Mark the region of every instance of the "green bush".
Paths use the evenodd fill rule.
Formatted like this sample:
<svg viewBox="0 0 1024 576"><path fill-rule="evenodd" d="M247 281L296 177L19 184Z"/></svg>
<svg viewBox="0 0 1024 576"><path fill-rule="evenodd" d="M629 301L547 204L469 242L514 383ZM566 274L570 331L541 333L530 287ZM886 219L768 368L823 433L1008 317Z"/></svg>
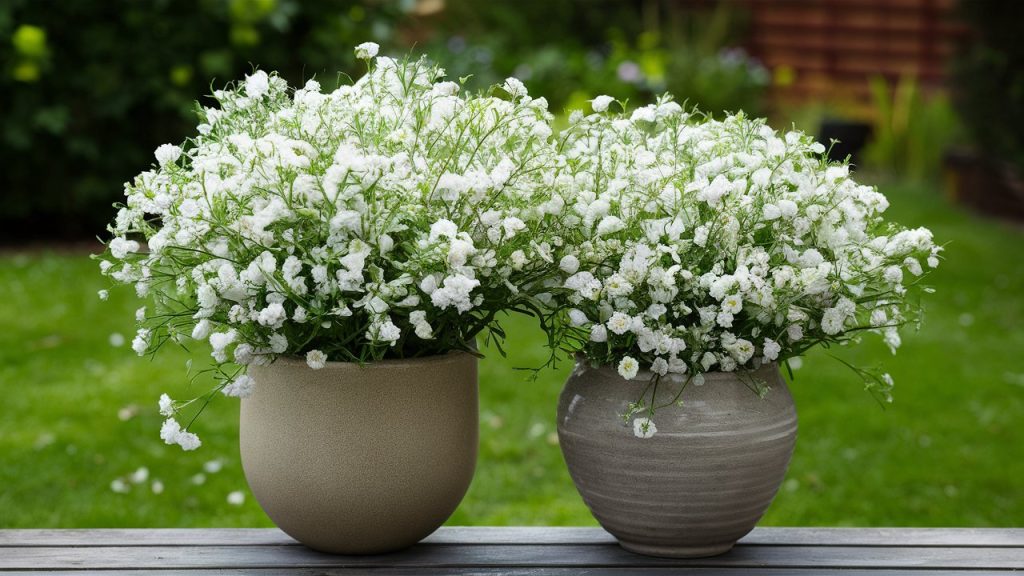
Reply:
<svg viewBox="0 0 1024 576"><path fill-rule="evenodd" d="M893 89L881 75L870 78L870 88L876 116L874 121L871 140L864 152L865 163L871 168L919 181L937 178L941 172L943 156L958 139L961 131L958 118L946 95L941 93L923 96L916 80L909 76L902 78Z"/></svg>
<svg viewBox="0 0 1024 576"><path fill-rule="evenodd" d="M518 0L514 3L449 0L435 17L412 14L427 4L409 0L1 0L0 5L0 152L7 161L1 174L5 200L0 207L0 240L79 238L100 235L125 182L153 161L152 150L164 142L179 142L194 131L193 101L211 105L203 96L257 67L276 70L294 86L315 75L328 90L339 74L354 71L353 45L372 39L393 52L427 51L448 69L449 78L471 75L470 86L481 90L513 74L524 79L533 94L547 96L553 110L588 107L586 100L605 93L639 104L666 90L710 113L740 110L759 116L768 72L741 52L729 50L741 28L740 14L728 8L693 10L667 1L639 5L615 0Z"/></svg>
<svg viewBox="0 0 1024 576"><path fill-rule="evenodd" d="M713 10L687 8L673 3L653 2L642 12L635 4L604 0L585 2L552 2L545 0L520 0L509 6L465 0L448 0L445 18L437 23L437 39L426 44L427 51L446 66L451 76L472 75L471 86L482 88L513 74L526 82L532 93L545 96L554 111L588 107L587 100L603 93L643 105L665 90L711 114L742 110L755 116L763 113L762 100L770 80L769 71L734 46L743 27L742 15L725 2Z"/></svg>
<svg viewBox="0 0 1024 576"><path fill-rule="evenodd" d="M954 64L953 75L957 108L975 142L984 154L998 160L1009 162L1024 172L1024 73L1024 44L1021 40L1021 23L1024 19L1024 3L998 0L975 0L961 2L960 11L973 28L971 40L965 44Z"/></svg>
<svg viewBox="0 0 1024 576"><path fill-rule="evenodd" d="M0 4L0 91L3 95L0 156L6 160L2 172L4 201L0 210L0 236L12 239L92 236L100 233L124 182L153 161L152 150L161 143L180 141L194 129L193 102L229 80L239 78L255 66L277 70L293 84L317 75L328 88L339 71L354 70L353 45L369 39L389 45L396 23L405 18L411 2L360 2L352 0L145 0L105 0L101 2L44 0L6 0Z"/></svg>

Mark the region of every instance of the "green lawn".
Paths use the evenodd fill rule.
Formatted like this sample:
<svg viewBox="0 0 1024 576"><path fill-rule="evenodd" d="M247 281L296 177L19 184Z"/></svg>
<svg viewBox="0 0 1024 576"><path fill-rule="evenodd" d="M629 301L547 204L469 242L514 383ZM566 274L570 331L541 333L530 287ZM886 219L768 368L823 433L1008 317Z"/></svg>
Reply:
<svg viewBox="0 0 1024 576"><path fill-rule="evenodd" d="M906 334L903 350L894 358L876 340L838 354L851 362L884 365L897 380L896 403L882 411L848 370L821 352L807 359L792 385L801 418L801 433L789 475L764 523L783 525L919 525L1010 526L1024 516L1024 232L978 218L950 206L925 187L888 186L893 217L908 225L930 225L939 241L948 243L946 261L931 279L938 292L927 301L928 315L922 332ZM124 291L113 292L107 303L94 296L105 285L94 265L83 253L32 253L0 255L0 527L203 526L266 526L271 524L247 492L237 453L237 402L219 399L198 424L204 447L188 454L160 443L156 399L163 390L184 398L186 353L172 352L153 362L136 357L127 345L112 346L112 333L131 339L134 298ZM534 364L545 353L529 319L510 319L510 359L489 355L481 369L481 451L475 481L451 524L594 524L570 482L553 434L555 402L568 365L531 383L510 367ZM116 494L110 484L141 467L149 469L149 480ZM229 505L226 495L240 489L247 495L242 506ZM220 459L223 470L203 473L204 463ZM150 484L159 478L163 492L154 495Z"/></svg>

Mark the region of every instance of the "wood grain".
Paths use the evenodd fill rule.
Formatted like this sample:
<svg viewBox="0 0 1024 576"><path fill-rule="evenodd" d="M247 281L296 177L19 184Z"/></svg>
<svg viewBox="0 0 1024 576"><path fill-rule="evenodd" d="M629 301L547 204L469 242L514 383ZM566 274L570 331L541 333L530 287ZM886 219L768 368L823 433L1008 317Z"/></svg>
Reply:
<svg viewBox="0 0 1024 576"><path fill-rule="evenodd" d="M622 549L600 528L453 527L441 529L421 544L403 552L388 555L353 557L325 555L305 548L277 529L49 530L0 530L0 571L3 575L23 573L125 574L125 569L140 574L230 575L237 574L332 575L371 571L375 574L409 575L414 574L494 575L513 574L563 576L576 575L609 576L617 574L688 574L737 575L755 567L760 574L777 575L799 573L851 576L909 574L939 576L970 570L973 575L1003 573L1024 567L1024 529L758 528L728 554L712 558L689 560L661 559L635 555Z"/></svg>

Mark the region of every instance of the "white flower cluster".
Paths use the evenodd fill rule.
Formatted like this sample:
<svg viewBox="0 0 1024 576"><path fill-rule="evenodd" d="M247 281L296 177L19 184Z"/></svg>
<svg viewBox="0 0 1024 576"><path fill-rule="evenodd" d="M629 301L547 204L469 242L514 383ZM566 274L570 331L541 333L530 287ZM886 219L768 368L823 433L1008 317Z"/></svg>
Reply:
<svg viewBox="0 0 1024 576"><path fill-rule="evenodd" d="M555 301L566 310L566 322L580 334L574 348L596 364L617 366L622 378L633 379L644 369L656 381L667 374L684 383L700 372L744 370L798 356L815 344L845 342L865 330L880 333L894 350L900 343L897 329L914 309L906 296L927 267L937 266L939 250L927 229L903 230L882 221L888 200L875 189L852 181L847 166L829 164L819 158L825 147L800 132L777 133L763 122L737 115L718 121L686 113L668 97L627 114L607 110L614 100L602 96L593 100L593 115L574 114L564 135L565 170L559 175L559 187L574 191L563 244L557 252L563 289ZM891 379L868 377L876 391L887 397ZM636 435L645 437L652 429L644 419Z"/></svg>
<svg viewBox="0 0 1024 576"><path fill-rule="evenodd" d="M900 343L897 328L912 318L911 292L926 269L937 266L939 251L927 229L905 230L884 222L885 196L850 179L847 167L819 160L824 147L798 131L782 134L741 114L718 121L687 113L668 97L626 114L609 95L594 98L592 114L573 113L568 129L555 136L544 98L532 98L521 81L511 78L487 95L462 95L460 84L443 80L443 71L421 59L404 61L379 56L375 43L355 48L370 67L364 78L325 94L314 80L294 92L278 77L257 70L238 86L214 93L220 107L204 109L197 136L183 146L163 145L155 151L157 166L126 185L126 202L118 213L100 271L152 301L135 314L140 326L131 347L142 356L169 342L207 341L219 383L200 406L217 392L245 398L257 387L246 367L270 363L277 355L303 356L311 370L323 369L329 361L365 362L472 350L477 334L494 327L497 313L513 310L535 313L557 347L582 354L593 364L616 366L622 377L701 383L703 372L744 370L797 357L816 344L845 342L865 331L880 333L894 350ZM193 450L200 441L175 420L187 403L163 396L163 440ZM633 403L634 434L646 438L655 433L653 400ZM868 377L874 391L886 398L893 382L886 376Z"/></svg>
<svg viewBox="0 0 1024 576"><path fill-rule="evenodd" d="M113 234L100 270L118 283L134 284L139 297L149 296L153 303L139 313L140 328L131 347L140 355L153 352L166 342L208 341L223 394L245 398L255 385L244 369L283 354L304 356L312 369L323 368L327 360L364 362L473 349L476 335L494 325L496 313L516 307L540 309L538 285L548 278L553 248L548 231L557 214L548 201L556 153L545 99L530 97L521 81L508 79L500 96L460 95L460 84L442 80L443 71L423 60L401 61L377 56L378 46L367 42L355 50L369 64L369 72L356 82L325 94L314 80L294 92L278 76L257 70L237 87L215 92L219 107L204 109L196 137L183 146L161 145L155 152L157 166L126 185L126 200L109 232ZM160 407L168 418L160 437L190 450L200 442L173 419L181 405L165 400Z"/></svg>

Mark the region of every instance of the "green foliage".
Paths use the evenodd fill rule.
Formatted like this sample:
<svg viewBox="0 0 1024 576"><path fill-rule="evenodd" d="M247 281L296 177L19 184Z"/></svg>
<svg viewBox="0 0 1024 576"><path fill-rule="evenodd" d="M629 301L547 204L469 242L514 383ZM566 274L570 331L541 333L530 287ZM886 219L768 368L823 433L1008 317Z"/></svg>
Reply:
<svg viewBox="0 0 1024 576"><path fill-rule="evenodd" d="M909 226L926 225L949 243L945 261L930 278L938 291L928 299L929 315L921 332L907 334L897 363L879 342L828 351L858 366L885 364L896 380L895 403L881 411L846 368L822 351L807 358L791 387L798 406L801 431L787 479L763 523L773 525L948 526L1016 526L1024 515L1024 467L1019 448L1024 442L1024 372L1018 356L1024 345L1024 254L1005 250L1024 241L1021 231L996 225L951 207L930 189L888 186L891 217ZM163 445L155 433L161 419L155 401L160 392L181 385L186 360L208 358L206 351L173 351L150 362L107 342L111 333L131 334L137 300L129 288L114 291L106 303L94 296L106 283L84 253L0 255L0 369L0 527L136 527L271 526L249 493L242 507L228 505L227 493L246 489L237 451L237 401L219 398L206 413L204 447L192 453ZM481 365L481 415L480 458L472 488L450 522L454 525L595 525L572 484L552 433L557 397L570 368L566 362L529 383L513 366L537 366L547 358L544 339L531 318L508 318L507 360L491 349ZM143 466L166 486L163 494L154 495L147 484L132 485L129 494L114 494L109 484ZM207 460L224 459L224 469L197 486L192 480Z"/></svg>
<svg viewBox="0 0 1024 576"><path fill-rule="evenodd" d="M317 74L326 89L332 87L338 73L357 69L350 47L365 40L391 43L395 25L406 17L402 3L350 0L303 2L296 0L108 0L101 2L10 0L0 3L0 93L4 94L0 123L0 155L7 160L3 174L4 204L0 212L0 236L46 235L86 236L99 234L123 183L153 161L152 152L159 143L180 141L194 125L193 102L230 79L239 78L255 66L277 70L295 85Z"/></svg>
<svg viewBox="0 0 1024 576"><path fill-rule="evenodd" d="M954 63L953 76L957 108L976 144L984 154L1013 164L1024 172L1024 69L1024 44L1021 40L1021 23L1024 18L1024 3L999 0L973 0L961 2L961 12L974 28L970 41L966 42Z"/></svg>
<svg viewBox="0 0 1024 576"><path fill-rule="evenodd" d="M882 76L875 76L869 81L876 116L873 128L872 140L864 152L866 163L870 167L918 180L935 179L939 176L943 155L947 149L957 141L960 131L958 119L947 97L941 94L935 94L928 97L922 94L916 81L911 77L904 77L893 90Z"/></svg>
<svg viewBox="0 0 1024 576"><path fill-rule="evenodd" d="M534 0L514 3L514 12L499 4L456 0L448 1L445 20L439 23L439 39L424 48L447 68L450 77L472 75L472 85L482 87L501 82L506 76L515 75L528 84L532 94L546 96L555 112L565 108L590 110L586 100L605 93L635 104L649 103L665 91L714 115L741 110L755 116L762 113L762 99L771 76L766 69L739 49L730 49L742 27L741 15L725 3L713 11L681 10L666 6L650 15L627 3L602 1L590 3L584 11L572 2L556 3Z"/></svg>

